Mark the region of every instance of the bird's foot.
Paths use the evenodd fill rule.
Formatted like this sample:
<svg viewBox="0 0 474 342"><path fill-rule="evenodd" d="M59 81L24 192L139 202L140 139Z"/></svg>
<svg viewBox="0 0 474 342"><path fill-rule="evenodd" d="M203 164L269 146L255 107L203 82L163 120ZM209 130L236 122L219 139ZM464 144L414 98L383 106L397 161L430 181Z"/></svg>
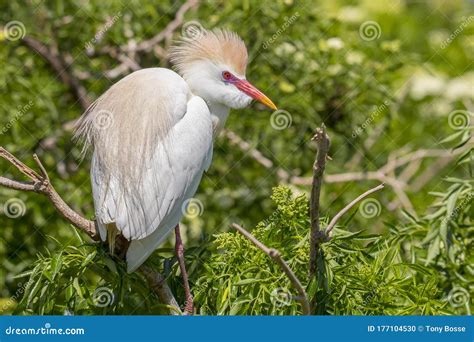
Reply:
<svg viewBox="0 0 474 342"><path fill-rule="evenodd" d="M182 241L179 228L179 223L175 229L176 242L175 245L176 254L178 261L181 273L183 280L183 286L185 291L186 299L186 303L184 309L184 315L193 315L194 311L194 307L193 296L192 296L189 284L187 271L186 271L184 255L184 245Z"/></svg>
<svg viewBox="0 0 474 342"><path fill-rule="evenodd" d="M185 303L184 309L183 311L185 315L193 315L194 313L194 304L193 297L191 294L188 298L188 295L186 299L186 305Z"/></svg>

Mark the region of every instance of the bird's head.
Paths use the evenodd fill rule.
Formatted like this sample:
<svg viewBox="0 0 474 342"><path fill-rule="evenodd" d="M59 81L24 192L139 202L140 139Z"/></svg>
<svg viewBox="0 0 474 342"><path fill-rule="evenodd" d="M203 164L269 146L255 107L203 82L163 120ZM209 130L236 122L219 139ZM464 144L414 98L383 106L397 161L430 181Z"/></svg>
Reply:
<svg viewBox="0 0 474 342"><path fill-rule="evenodd" d="M267 96L246 80L245 74L248 57L247 50L241 38L233 32L222 30L215 30L211 31L203 30L197 37L181 39L178 43L171 48L171 61L188 84L193 92L207 101L224 105L231 108L244 108L254 99L276 111L277 107Z"/></svg>

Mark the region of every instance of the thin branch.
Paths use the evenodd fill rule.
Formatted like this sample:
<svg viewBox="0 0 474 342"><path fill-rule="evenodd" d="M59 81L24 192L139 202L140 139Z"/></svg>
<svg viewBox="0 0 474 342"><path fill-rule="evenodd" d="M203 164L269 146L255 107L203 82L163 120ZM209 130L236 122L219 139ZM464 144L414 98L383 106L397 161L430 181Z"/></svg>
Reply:
<svg viewBox="0 0 474 342"><path fill-rule="evenodd" d="M331 232L336 224L337 224L338 220L346 213L355 205L369 195L384 188L384 184L383 183L365 192L359 196L351 202L345 207L335 215L328 225L325 230L325 234L328 238L329 237Z"/></svg>
<svg viewBox="0 0 474 342"><path fill-rule="evenodd" d="M6 160L16 167L19 171L31 179L31 183L26 183L8 179L4 177L0 177L0 185L17 190L34 192L42 194L46 196L61 215L65 218L74 226L83 231L93 239L98 240L98 234L94 222L85 218L69 207L56 191L50 182L46 171L36 155L34 157L41 170L42 176L23 163L5 149L0 146L0 157Z"/></svg>
<svg viewBox="0 0 474 342"><path fill-rule="evenodd" d="M162 302L167 304L170 308L170 315L182 315L182 312L171 290L166 282L166 278L160 273L147 266L142 265L139 270L146 278L150 286L158 296Z"/></svg>
<svg viewBox="0 0 474 342"><path fill-rule="evenodd" d="M271 160L265 157L260 151L255 148L249 143L243 139L238 135L234 132L228 129L224 129L222 133L229 141L231 145L237 146L242 152L247 153L256 161L263 166L268 169L272 168L274 164Z"/></svg>
<svg viewBox="0 0 474 342"><path fill-rule="evenodd" d="M38 154L33 154L33 158L37 164L40 169L42 177L49 183L50 181L49 176L45 168L37 155Z"/></svg>
<svg viewBox="0 0 474 342"><path fill-rule="evenodd" d="M405 190L416 189L420 189L416 184L420 181L420 177L411 182L413 185L408 184L409 179L405 179L399 175L396 179L393 176L395 171L402 167L409 168L412 164L428 158L439 158L440 160L435 164L431 166L425 171L429 173L427 177L433 177L433 172L439 171L440 166L446 165L459 154L463 153L468 149L472 148L472 144L467 144L462 148L457 150L433 149L423 149L400 155L395 156L389 160L386 164L376 171L357 172L352 172L324 175L324 181L328 183L338 183L354 181L360 181L375 180L385 183L393 188L398 202L407 210L413 212L413 206ZM300 177L294 176L290 178L290 183L296 185L307 186L313 183L313 177ZM396 201L388 206L392 211L397 205ZM405 176L412 172L408 170ZM410 177L414 177L411 173Z"/></svg>
<svg viewBox="0 0 474 342"><path fill-rule="evenodd" d="M150 39L140 42L136 46L132 47L126 45L119 47L123 52L127 52L134 51L132 52L144 51L148 51L152 50L154 46L173 34L176 29L183 24L184 20L184 16L188 10L194 8L198 5L199 1L197 0L188 0L180 7L176 13L175 18L160 32Z"/></svg>
<svg viewBox="0 0 474 342"><path fill-rule="evenodd" d="M20 41L31 49L35 51L48 62L64 84L66 84L71 90L80 104L82 108L87 108L91 103L86 90L71 73L68 66L64 61L61 55L53 51L45 44L27 35Z"/></svg>
<svg viewBox="0 0 474 342"><path fill-rule="evenodd" d="M280 252L277 250L266 246L262 243L250 233L238 224L234 223L231 226L239 232L245 237L249 240L257 247L274 260L280 267L289 279L293 286L297 291L299 295L297 299L301 304L304 315L310 315L310 307L307 295L305 290L302 285L300 281L288 265L283 259Z"/></svg>
<svg viewBox="0 0 474 342"><path fill-rule="evenodd" d="M230 144L239 148L243 152L247 154L252 158L258 163L264 167L268 169L273 169L274 165L273 161L264 156L262 152L253 146L248 142L234 132L228 129L224 129L222 134L229 140ZM287 171L283 169L278 167L276 171L278 177L281 181L286 182L290 179L290 175Z"/></svg>
<svg viewBox="0 0 474 342"><path fill-rule="evenodd" d="M317 150L316 159L313 168L312 187L311 191L310 206L311 233L310 236L310 251L309 272L310 276L314 275L316 268L317 258L319 251L319 246L322 240L322 232L320 229L320 195L324 172L330 144L330 141L323 124L320 129L318 128L314 137L313 138L317 144Z"/></svg>
<svg viewBox="0 0 474 342"><path fill-rule="evenodd" d="M11 189L42 194L48 198L59 213L75 227L83 231L95 241L99 241L99 234L95 222L85 218L68 206L56 191L52 185L48 173L36 153L33 157L39 168L41 175L26 165L9 152L4 148L0 146L0 157L11 163L17 169L31 180L30 182L19 181L0 176L0 185ZM146 277L151 287L163 302L171 307L176 307L175 311L180 312L177 302L167 284L165 279L161 274L143 266L140 270Z"/></svg>

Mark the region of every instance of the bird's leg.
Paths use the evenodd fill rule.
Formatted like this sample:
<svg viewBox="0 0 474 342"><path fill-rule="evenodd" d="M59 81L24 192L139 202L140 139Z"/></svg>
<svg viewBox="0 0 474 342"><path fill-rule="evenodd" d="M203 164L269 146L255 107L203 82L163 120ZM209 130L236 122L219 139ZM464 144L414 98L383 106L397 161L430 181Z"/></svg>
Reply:
<svg viewBox="0 0 474 342"><path fill-rule="evenodd" d="M175 228L175 250L183 280L184 287L186 298L186 302L184 310L186 314L191 314L192 316L194 310L193 299L190 289L188 278L188 276L185 265L184 252L184 246L181 237L179 223Z"/></svg>

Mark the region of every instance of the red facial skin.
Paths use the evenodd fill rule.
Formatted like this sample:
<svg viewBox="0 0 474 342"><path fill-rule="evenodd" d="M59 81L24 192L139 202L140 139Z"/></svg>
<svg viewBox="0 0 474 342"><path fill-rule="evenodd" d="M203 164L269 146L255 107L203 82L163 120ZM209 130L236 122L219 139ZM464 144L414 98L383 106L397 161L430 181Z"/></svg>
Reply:
<svg viewBox="0 0 474 342"><path fill-rule="evenodd" d="M276 106L268 97L249 82L245 79L240 79L235 76L227 71L225 71L221 74L225 82L235 85L238 89L254 99L264 104L273 110L277 110Z"/></svg>

